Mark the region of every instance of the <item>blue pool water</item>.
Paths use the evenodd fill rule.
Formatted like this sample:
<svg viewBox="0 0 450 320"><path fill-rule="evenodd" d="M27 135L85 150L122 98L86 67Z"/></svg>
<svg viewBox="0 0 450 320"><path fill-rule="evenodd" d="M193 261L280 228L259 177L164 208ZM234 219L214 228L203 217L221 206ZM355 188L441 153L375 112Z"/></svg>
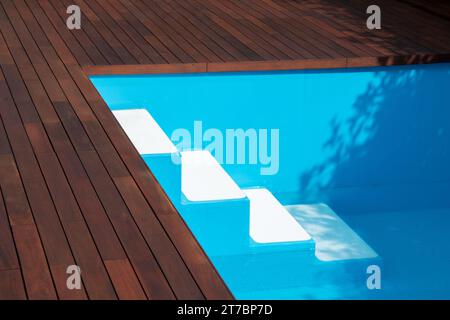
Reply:
<svg viewBox="0 0 450 320"><path fill-rule="evenodd" d="M325 203L380 256L375 260L325 262L306 255L280 253L276 251L258 255L209 256L237 298L339 299L450 298L450 160L450 63L434 65L338 70L133 76L95 76L90 79L112 110L146 108L165 132L180 149L210 149L225 169L241 188L262 187L269 189L283 205ZM256 144L246 143L242 159L236 146L227 149L227 129L253 130ZM383 285L380 290L369 290L366 285L367 265L380 265ZM192 138L189 142L180 138L179 132L188 132ZM183 217L183 206L172 199Z"/></svg>

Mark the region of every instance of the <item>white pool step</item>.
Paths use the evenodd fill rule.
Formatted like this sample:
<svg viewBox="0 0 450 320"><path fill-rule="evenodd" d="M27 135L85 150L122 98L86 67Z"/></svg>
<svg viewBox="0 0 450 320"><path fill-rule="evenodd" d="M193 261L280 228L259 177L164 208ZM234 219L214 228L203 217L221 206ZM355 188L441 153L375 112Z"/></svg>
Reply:
<svg viewBox="0 0 450 320"><path fill-rule="evenodd" d="M244 254L273 251L314 250L314 243L310 236L267 189L241 189L208 151L188 151L181 152L182 174L182 193L187 198L185 219L194 230L201 243L205 245L207 251L213 255ZM277 244L281 244L282 248L275 248ZM223 246L224 242L230 245Z"/></svg>
<svg viewBox="0 0 450 320"><path fill-rule="evenodd" d="M278 201L269 190L262 188L257 189L245 189L244 191L250 202L250 235L255 242L262 244L271 244L285 242L289 242L310 241L311 237L283 206Z"/></svg>
<svg viewBox="0 0 450 320"><path fill-rule="evenodd" d="M177 149L158 124L146 109L128 109L124 110L118 110L112 111L114 115L140 154L168 154L177 152Z"/></svg>
<svg viewBox="0 0 450 320"><path fill-rule="evenodd" d="M211 154L209 151L186 151L181 153L182 171L182 192L189 201L218 201L245 198L245 194Z"/></svg>
<svg viewBox="0 0 450 320"><path fill-rule="evenodd" d="M322 261L336 261L360 259L372 259L378 257L377 253L327 205L323 204L310 204L308 205L296 205L286 206L286 208L314 239L316 243L316 249L315 254L318 259Z"/></svg>
<svg viewBox="0 0 450 320"><path fill-rule="evenodd" d="M165 191L173 201L178 202L181 198L181 178L180 157L178 150L151 115L146 109L126 109L122 110L116 110L112 111L121 126L154 175Z"/></svg>
<svg viewBox="0 0 450 320"><path fill-rule="evenodd" d="M180 213L208 255L214 257L219 256L249 254L249 201L243 192L212 155L207 151L186 151L181 153L181 189L183 194Z"/></svg>

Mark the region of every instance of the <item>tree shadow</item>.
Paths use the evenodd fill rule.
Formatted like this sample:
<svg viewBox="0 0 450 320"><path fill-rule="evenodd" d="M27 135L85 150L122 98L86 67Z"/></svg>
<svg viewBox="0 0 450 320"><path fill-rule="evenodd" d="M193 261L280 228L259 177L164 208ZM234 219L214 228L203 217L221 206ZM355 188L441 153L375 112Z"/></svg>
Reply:
<svg viewBox="0 0 450 320"><path fill-rule="evenodd" d="M331 134L322 146L323 154L330 154L325 160L316 164L300 176L300 191L306 202L319 201L326 202L338 210L346 212L382 210L396 210L422 207L426 208L445 207L450 206L449 194L450 176L450 73L448 64L438 64L417 68L382 69L367 86L365 92L357 97L352 107L352 115L344 119L335 117L329 123Z"/></svg>

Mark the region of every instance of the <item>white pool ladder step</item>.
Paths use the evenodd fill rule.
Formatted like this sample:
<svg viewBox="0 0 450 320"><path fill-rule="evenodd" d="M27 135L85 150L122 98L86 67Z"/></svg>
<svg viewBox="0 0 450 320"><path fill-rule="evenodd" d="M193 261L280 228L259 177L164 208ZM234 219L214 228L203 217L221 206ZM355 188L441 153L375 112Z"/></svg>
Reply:
<svg viewBox="0 0 450 320"><path fill-rule="evenodd" d="M249 201L242 190L208 151L183 151L181 155L181 183L182 197L180 213L202 246L209 256L241 255L249 253Z"/></svg>
<svg viewBox="0 0 450 320"><path fill-rule="evenodd" d="M378 254L342 219L329 207L326 204L320 203L318 204L302 204L286 206L286 208L299 223L309 232L316 242L316 249L315 254L318 259L322 261L340 261L362 259L373 259L378 257Z"/></svg>
<svg viewBox="0 0 450 320"><path fill-rule="evenodd" d="M189 202L196 203L215 202L218 206L206 213L208 220L217 222L215 232L226 227L230 230L241 227L246 226L247 230L242 230L242 234L248 241L248 252L254 252L272 250L274 245L291 245L290 250L296 248L301 250L308 249L314 250L314 242L311 237L273 195L269 190L262 188L242 190L217 161L209 151L188 151L181 152L182 166L182 192ZM244 200L249 201L249 207L242 211L245 207L233 209L229 207L235 200ZM197 207L191 214L199 217L203 208Z"/></svg>
<svg viewBox="0 0 450 320"><path fill-rule="evenodd" d="M116 110L112 111L114 115L140 154L169 154L177 152L175 145L171 141L158 124L146 109L126 109L124 110Z"/></svg>
<svg viewBox="0 0 450 320"><path fill-rule="evenodd" d="M181 181L180 154L175 146L149 112L145 109L125 109L121 110L116 110L112 111L114 115L137 150L158 181L172 200L176 202L181 199Z"/></svg>
<svg viewBox="0 0 450 320"><path fill-rule="evenodd" d="M218 201L236 199L241 199L245 198L245 194L212 155L209 151L202 151L187 151L181 152L182 170L182 191L185 197L190 201Z"/></svg>
<svg viewBox="0 0 450 320"><path fill-rule="evenodd" d="M260 244L271 244L289 242L295 242L310 241L311 237L304 229L281 204L270 191L264 188L256 189L245 189L244 192L250 201L250 235L253 240Z"/></svg>

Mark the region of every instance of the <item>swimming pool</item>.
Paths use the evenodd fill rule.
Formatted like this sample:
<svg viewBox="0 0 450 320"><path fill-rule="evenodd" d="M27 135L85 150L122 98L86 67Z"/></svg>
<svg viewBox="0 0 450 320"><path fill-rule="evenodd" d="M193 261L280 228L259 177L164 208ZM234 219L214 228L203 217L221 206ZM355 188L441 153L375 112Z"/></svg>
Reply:
<svg viewBox="0 0 450 320"><path fill-rule="evenodd" d="M450 235L447 231L450 224L450 63L418 66L303 71L111 76L92 76L91 80L114 113L231 290L236 298L337 299L450 298ZM147 136L160 138L150 141Z"/></svg>

